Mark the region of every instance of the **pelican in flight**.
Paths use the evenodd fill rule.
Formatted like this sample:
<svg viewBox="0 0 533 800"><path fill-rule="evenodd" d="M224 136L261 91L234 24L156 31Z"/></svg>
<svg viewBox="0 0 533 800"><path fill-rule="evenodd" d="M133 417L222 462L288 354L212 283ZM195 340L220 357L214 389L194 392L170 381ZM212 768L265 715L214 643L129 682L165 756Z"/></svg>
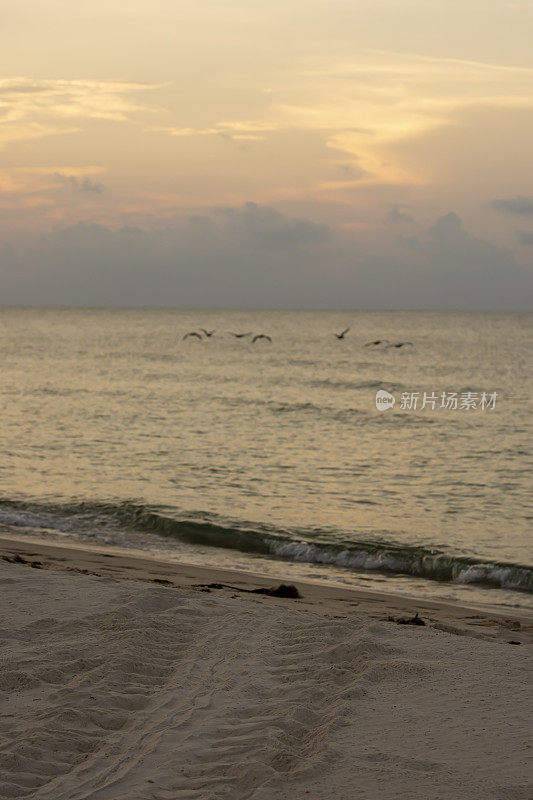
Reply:
<svg viewBox="0 0 533 800"><path fill-rule="evenodd" d="M261 339L264 339L268 341L268 342L272 342L272 340L270 336L263 334L258 334L260 335L255 335L252 340L252 344Z"/></svg>
<svg viewBox="0 0 533 800"><path fill-rule="evenodd" d="M204 333L207 338L209 338L214 334L215 330L213 330L209 331L204 328L200 328L200 330Z"/></svg>
<svg viewBox="0 0 533 800"><path fill-rule="evenodd" d="M390 344L389 340L381 339L379 340L375 340L371 342L366 343L363 347L375 346L373 347L378 346L383 344L387 345Z"/></svg>
<svg viewBox="0 0 533 800"><path fill-rule="evenodd" d="M404 346L415 346L410 342L398 342L400 343L395 343L387 345L387 349L392 348L400 348Z"/></svg>
<svg viewBox="0 0 533 800"><path fill-rule="evenodd" d="M190 337L195 337L199 339L200 340L202 340L202 335L195 331L192 332L189 332L185 334L182 338L184 340Z"/></svg>
<svg viewBox="0 0 533 800"><path fill-rule="evenodd" d="M351 327L348 327L340 333L334 333L334 335L338 340L344 339L344 338L347 332L349 332L350 328Z"/></svg>
<svg viewBox="0 0 533 800"><path fill-rule="evenodd" d="M236 338L240 339L241 338L246 337L251 335L251 332L244 333L240 333L230 332L230 335L232 335Z"/></svg>

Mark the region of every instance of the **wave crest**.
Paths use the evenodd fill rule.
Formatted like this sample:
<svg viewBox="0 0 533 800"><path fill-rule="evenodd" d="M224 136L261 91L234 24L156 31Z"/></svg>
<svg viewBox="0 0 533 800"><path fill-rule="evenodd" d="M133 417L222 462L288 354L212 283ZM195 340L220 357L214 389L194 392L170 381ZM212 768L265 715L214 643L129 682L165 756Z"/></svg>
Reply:
<svg viewBox="0 0 533 800"><path fill-rule="evenodd" d="M302 531L274 531L265 526L248 526L238 523L220 522L207 513L189 514L182 517L172 512L133 503L110 504L100 503L77 503L57 506L2 502L0 506L0 523L11 527L53 530L68 533L82 533L88 530L105 533L111 528L134 529L176 539L188 544L217 547L253 554L299 562L322 564L355 571L367 571L402 574L442 582L480 585L533 593L533 566L496 562L451 554L414 545L402 545L392 542L357 539L335 543L320 539L320 531L312 531L312 542L309 533Z"/></svg>

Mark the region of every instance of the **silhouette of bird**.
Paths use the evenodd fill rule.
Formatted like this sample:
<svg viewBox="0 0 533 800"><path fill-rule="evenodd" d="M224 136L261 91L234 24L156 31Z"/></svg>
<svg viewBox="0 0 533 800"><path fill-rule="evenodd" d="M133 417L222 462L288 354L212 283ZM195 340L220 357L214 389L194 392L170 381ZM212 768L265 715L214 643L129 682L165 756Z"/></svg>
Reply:
<svg viewBox="0 0 533 800"><path fill-rule="evenodd" d="M397 343L389 344L386 349L393 348L400 348L404 346L415 346L410 342L401 342Z"/></svg>
<svg viewBox="0 0 533 800"><path fill-rule="evenodd" d="M230 332L230 334L239 339L251 335L251 332L244 333L240 333Z"/></svg>
<svg viewBox="0 0 533 800"><path fill-rule="evenodd" d="M378 346L382 344L389 344L389 340L382 339L384 340L375 340L371 342L365 343L364 347L374 346Z"/></svg>
<svg viewBox="0 0 533 800"><path fill-rule="evenodd" d="M345 335L350 329L350 327L348 327L340 333L334 333L334 336L338 339L344 339Z"/></svg>
<svg viewBox="0 0 533 800"><path fill-rule="evenodd" d="M260 335L255 335L252 340L252 344L261 339L264 339L270 342L272 342L272 340L270 336L263 334L258 334Z"/></svg>
<svg viewBox="0 0 533 800"><path fill-rule="evenodd" d="M207 338L209 338L214 334L215 330L213 330L209 331L204 328L200 328L200 330L204 333Z"/></svg>
<svg viewBox="0 0 533 800"><path fill-rule="evenodd" d="M183 340L188 338L191 337L195 337L199 339L200 340L202 340L202 336L198 332L192 331L194 332L189 332L185 334L182 338Z"/></svg>

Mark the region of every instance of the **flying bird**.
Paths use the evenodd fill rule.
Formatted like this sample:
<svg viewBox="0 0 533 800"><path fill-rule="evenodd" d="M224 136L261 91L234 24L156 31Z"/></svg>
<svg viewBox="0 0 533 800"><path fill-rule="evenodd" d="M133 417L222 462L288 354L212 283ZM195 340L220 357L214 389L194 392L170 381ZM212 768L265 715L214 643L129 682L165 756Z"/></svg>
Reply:
<svg viewBox="0 0 533 800"><path fill-rule="evenodd" d="M397 343L389 344L386 349L393 348L400 348L404 346L412 346L414 345L410 342L401 342Z"/></svg>
<svg viewBox="0 0 533 800"><path fill-rule="evenodd" d="M214 334L215 330L213 330L209 331L203 328L200 328L200 330L204 333L207 338L209 338Z"/></svg>
<svg viewBox="0 0 533 800"><path fill-rule="evenodd" d="M230 332L230 335L232 335L235 337L240 339L241 338L251 335L251 332L244 333L240 333Z"/></svg>
<svg viewBox="0 0 533 800"><path fill-rule="evenodd" d="M334 336L338 339L344 339L345 335L350 329L350 327L348 327L340 333L334 333Z"/></svg>
<svg viewBox="0 0 533 800"><path fill-rule="evenodd" d="M385 339L381 340L375 340L371 342L365 343L364 347L374 346L378 346L382 344L389 344L389 340L383 340Z"/></svg>
<svg viewBox="0 0 533 800"><path fill-rule="evenodd" d="M270 336L263 334L258 334L260 335L255 335L252 340L252 344L261 339L264 339L270 342L272 342L272 340Z"/></svg>
<svg viewBox="0 0 533 800"><path fill-rule="evenodd" d="M188 338L191 337L195 337L199 339L200 340L202 340L202 335L197 332L193 331L195 332L189 332L185 334L182 338L183 340Z"/></svg>

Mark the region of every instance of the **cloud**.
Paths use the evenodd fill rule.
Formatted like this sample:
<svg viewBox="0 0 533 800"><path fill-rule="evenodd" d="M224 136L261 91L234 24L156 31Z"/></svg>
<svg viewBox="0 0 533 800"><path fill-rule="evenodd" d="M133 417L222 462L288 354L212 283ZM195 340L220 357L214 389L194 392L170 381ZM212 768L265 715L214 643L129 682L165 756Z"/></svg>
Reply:
<svg viewBox="0 0 533 800"><path fill-rule="evenodd" d="M239 209L229 208L215 212L216 217L222 217L225 231L233 237L237 237L241 242L260 249L264 247L285 249L289 248L320 244L330 240L332 233L328 226L303 219L290 218L273 208L263 207L253 202L249 202Z"/></svg>
<svg viewBox="0 0 533 800"><path fill-rule="evenodd" d="M530 305L533 294L533 274L519 267L511 250L474 236L465 229L459 216L452 212L436 219L434 223L412 235L397 235L393 225L367 235L360 241L360 251L357 257L357 283L359 296L372 296L371 308L406 308L476 310L503 310L522 309Z"/></svg>
<svg viewBox="0 0 533 800"><path fill-rule="evenodd" d="M132 121L139 114L154 113L153 109L131 98L137 94L158 88L155 84L108 80L34 80L24 77L0 79L0 147L12 141L78 132L80 121L92 119L125 122Z"/></svg>
<svg viewBox="0 0 533 800"><path fill-rule="evenodd" d="M385 218L385 223L410 223L414 222L414 218L410 215L396 208L392 208L387 214Z"/></svg>
<svg viewBox="0 0 533 800"><path fill-rule="evenodd" d="M144 128L145 132L163 133L177 137L188 137L221 136L228 139L243 140L264 140L265 137L261 134L278 130L278 126L272 123L257 121L249 121L247 122L219 122L209 127L177 127L165 125L151 125Z"/></svg>
<svg viewBox="0 0 533 800"><path fill-rule="evenodd" d="M465 233L462 227L462 222L459 216L455 212L451 212L438 218L434 224L428 230L430 239L438 241L448 241L446 240L456 241L464 237Z"/></svg>
<svg viewBox="0 0 533 800"><path fill-rule="evenodd" d="M43 194L57 192L58 183L66 184L81 191L98 192L103 191L103 185L98 181L93 181L89 176L99 175L105 172L105 168L92 165L73 167L59 167L55 166L45 167L16 167L0 170L0 194L17 196L32 195L39 193Z"/></svg>
<svg viewBox="0 0 533 800"><path fill-rule="evenodd" d="M101 193L104 188L100 181L92 179L92 176L98 176L106 172L105 168L94 165L77 166L20 167L0 170L0 197L9 196L13 199L39 195L51 197L57 194L58 186L65 185L80 192Z"/></svg>
<svg viewBox="0 0 533 800"><path fill-rule="evenodd" d="M16 230L23 231L28 240L35 235L37 229L49 229L50 225L62 221L64 225L82 218L89 220L109 216L108 209L114 201L114 195L104 197L105 187L99 177L106 172L105 168L94 165L69 166L65 165L46 167L16 167L0 170L0 238L9 238Z"/></svg>
<svg viewBox="0 0 533 800"><path fill-rule="evenodd" d="M533 294L533 277L519 269L511 252L469 234L456 214L444 215L412 237L400 236L391 229L339 232L308 219L290 217L273 208L248 203L239 207L220 208L175 220L172 225L152 231L128 225L114 230L101 225L76 225L6 246L0 252L0 291L6 304L136 306L341 308L520 309Z"/></svg>
<svg viewBox="0 0 533 800"><path fill-rule="evenodd" d="M98 181L94 181L87 177L79 178L74 175L65 174L57 171L54 175L60 182L67 185L77 191L91 193L100 194L104 191L104 187L102 183Z"/></svg>
<svg viewBox="0 0 533 800"><path fill-rule="evenodd" d="M461 115L474 109L528 109L533 107L533 69L449 58L428 57L415 54L367 50L350 59L322 58L308 61L274 96L270 120L280 129L320 130L326 137L328 146L352 157L367 174L364 182L368 184L419 184L424 182L424 176L402 166L399 159L391 157L391 147L408 139L424 135L446 126L460 124Z"/></svg>
<svg viewBox="0 0 533 800"><path fill-rule="evenodd" d="M490 205L499 212L511 215L533 215L533 197L518 196L513 198L507 198L495 199Z"/></svg>
<svg viewBox="0 0 533 800"><path fill-rule="evenodd" d="M223 208L177 220L173 227L149 231L131 225L114 230L100 225L75 225L4 249L0 256L0 271L4 302L27 302L40 304L115 305L212 305L235 306L262 303L276 306L282 286L295 298L301 282L323 263L331 252L331 233L328 227L308 220L287 217L274 209L248 203L239 208Z"/></svg>
<svg viewBox="0 0 533 800"><path fill-rule="evenodd" d="M185 124L148 125L143 130L184 138L221 136L225 138L272 139L277 134L277 140L297 134L302 139L315 136L328 148L342 154L342 165L353 168L359 185L423 185L429 176L404 163L394 148L411 139L427 135L444 127L464 124L463 115L482 109L533 109L533 69L459 59L429 57L416 54L373 50L364 50L347 59L329 56L295 60L292 71L286 71L258 106L256 118L248 113L241 118L223 119L202 115L202 125L188 119ZM336 188L329 182L326 188Z"/></svg>
<svg viewBox="0 0 533 800"><path fill-rule="evenodd" d="M181 137L215 135L219 133L219 129L215 127L203 128L191 128L193 127L178 128L171 126L148 126L143 129L147 132L164 133L173 136Z"/></svg>

